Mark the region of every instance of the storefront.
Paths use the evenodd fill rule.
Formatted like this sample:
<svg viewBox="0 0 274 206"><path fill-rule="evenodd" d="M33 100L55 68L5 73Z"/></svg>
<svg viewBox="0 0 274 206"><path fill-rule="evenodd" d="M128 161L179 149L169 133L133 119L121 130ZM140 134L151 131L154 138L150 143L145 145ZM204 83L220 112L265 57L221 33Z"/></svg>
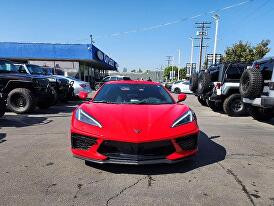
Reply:
<svg viewBox="0 0 274 206"><path fill-rule="evenodd" d="M61 44L39 43L27 43L5 42L0 42L0 58L4 59L8 59L16 62L20 62L34 64L42 66L46 66L54 68L54 69L63 71L65 76L71 76L76 77L82 80L90 82L96 81L102 78L108 74L108 71L117 71L119 65L114 60L93 45L87 44Z"/></svg>

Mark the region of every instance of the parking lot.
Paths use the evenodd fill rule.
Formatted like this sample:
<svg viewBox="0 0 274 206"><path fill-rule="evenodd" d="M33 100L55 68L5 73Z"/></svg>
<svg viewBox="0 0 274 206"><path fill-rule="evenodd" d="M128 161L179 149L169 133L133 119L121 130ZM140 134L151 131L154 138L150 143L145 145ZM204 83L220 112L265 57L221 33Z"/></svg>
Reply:
<svg viewBox="0 0 274 206"><path fill-rule="evenodd" d="M199 147L199 153L194 159L173 165L144 166L94 165L85 165L84 161L73 158L70 152L69 128L71 113L78 102L65 105L57 105L45 111L40 110L30 115L16 115L8 112L0 121L0 205L274 205L274 121L263 123L254 120L250 117L243 117L233 118L223 114L212 112L209 108L200 106L195 97L190 95L186 101L197 114L200 128Z"/></svg>

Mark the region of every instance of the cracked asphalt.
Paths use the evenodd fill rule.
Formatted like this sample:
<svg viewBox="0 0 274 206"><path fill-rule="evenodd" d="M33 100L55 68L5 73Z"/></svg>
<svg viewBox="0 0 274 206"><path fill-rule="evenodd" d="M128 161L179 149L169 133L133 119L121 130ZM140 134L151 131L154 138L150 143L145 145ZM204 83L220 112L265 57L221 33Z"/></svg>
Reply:
<svg viewBox="0 0 274 206"><path fill-rule="evenodd" d="M274 121L266 123L257 122L250 117L233 118L219 113L214 113L208 108L200 106L195 97L190 95L186 102L196 112L201 130L198 155L192 160L173 165L143 166L138 167L134 166L107 165L103 166L94 164L86 165L84 161L73 158L70 151L69 129L71 112L76 104L62 105L56 106L46 111L37 110L35 114L18 116L8 112L0 121L0 206L11 205L98 205L143 205L229 205L261 205L274 206Z"/></svg>

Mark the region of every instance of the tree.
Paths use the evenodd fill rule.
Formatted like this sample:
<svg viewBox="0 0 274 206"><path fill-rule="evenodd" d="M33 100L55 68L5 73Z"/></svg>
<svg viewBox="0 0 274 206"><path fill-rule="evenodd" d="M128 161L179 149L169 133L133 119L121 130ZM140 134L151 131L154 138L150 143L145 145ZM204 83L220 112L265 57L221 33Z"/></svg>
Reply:
<svg viewBox="0 0 274 206"><path fill-rule="evenodd" d="M130 71L133 73L135 73L137 71L134 69Z"/></svg>
<svg viewBox="0 0 274 206"><path fill-rule="evenodd" d="M142 73L143 72L139 67L138 73Z"/></svg>
<svg viewBox="0 0 274 206"><path fill-rule="evenodd" d="M177 79L178 77L178 67L176 66L168 66L170 67L166 67L164 70L164 74L163 75L165 79L170 79L170 73L172 70L176 72L175 73L174 79ZM179 77L180 79L184 79L186 78L186 74L187 72L186 68L180 68L179 71Z"/></svg>
<svg viewBox="0 0 274 206"><path fill-rule="evenodd" d="M264 57L270 50L270 48L268 47L270 43L270 40L264 40L262 41L254 47L255 46L251 46L251 44L247 42L240 41L232 46L233 47L229 47L225 50L225 54L223 60L223 61L227 63L232 63L243 62L250 63L256 60Z"/></svg>
<svg viewBox="0 0 274 206"><path fill-rule="evenodd" d="M123 69L123 73L126 73L127 72L127 68L124 67Z"/></svg>

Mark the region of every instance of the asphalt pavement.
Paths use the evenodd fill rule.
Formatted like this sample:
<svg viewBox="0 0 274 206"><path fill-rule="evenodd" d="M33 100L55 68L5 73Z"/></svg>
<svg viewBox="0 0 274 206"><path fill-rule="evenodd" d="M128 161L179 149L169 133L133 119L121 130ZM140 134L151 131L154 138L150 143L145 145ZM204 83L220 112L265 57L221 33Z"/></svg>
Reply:
<svg viewBox="0 0 274 206"><path fill-rule="evenodd" d="M71 114L77 103L71 103L67 105L59 105L45 111L39 110L30 115L16 115L8 112L0 121L0 205L27 205L116 205L120 206L139 205L228 205L274 205L274 120L267 123L258 122L249 117L232 118L220 113L212 112L209 108L200 106L195 97L190 95L186 101L197 114L201 132L199 138L199 154L192 160L173 165L141 166L101 165L92 164L87 166L84 161L72 157L70 150L69 130Z"/></svg>

